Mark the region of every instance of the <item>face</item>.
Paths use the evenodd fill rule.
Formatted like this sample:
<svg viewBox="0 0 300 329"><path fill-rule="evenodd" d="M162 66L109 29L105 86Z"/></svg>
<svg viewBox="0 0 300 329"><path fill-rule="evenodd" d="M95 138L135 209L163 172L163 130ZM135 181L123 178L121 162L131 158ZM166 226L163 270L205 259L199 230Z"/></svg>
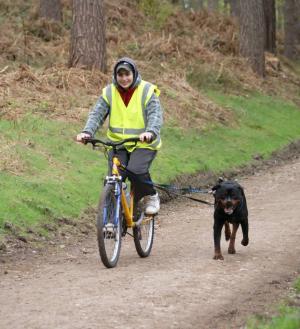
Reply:
<svg viewBox="0 0 300 329"><path fill-rule="evenodd" d="M120 69L117 73L116 79L117 77L117 82L122 88L127 89L130 87L133 81L133 73L132 71L128 71L124 69Z"/></svg>
<svg viewBox="0 0 300 329"><path fill-rule="evenodd" d="M216 189L214 194L216 203L217 206L223 209L223 210L227 215L231 215L239 204L241 202L242 198L241 190L232 186L224 185L218 185Z"/></svg>

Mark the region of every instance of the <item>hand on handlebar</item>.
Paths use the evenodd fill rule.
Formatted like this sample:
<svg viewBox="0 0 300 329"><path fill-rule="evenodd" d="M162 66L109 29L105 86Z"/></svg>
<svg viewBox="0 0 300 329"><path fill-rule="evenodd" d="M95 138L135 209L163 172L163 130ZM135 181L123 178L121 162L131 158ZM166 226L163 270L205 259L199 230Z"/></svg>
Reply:
<svg viewBox="0 0 300 329"><path fill-rule="evenodd" d="M154 137L153 133L149 132L145 132L139 135L139 137L141 142L145 142L149 143L152 142L152 141Z"/></svg>
<svg viewBox="0 0 300 329"><path fill-rule="evenodd" d="M91 135L87 133L81 132L83 133L79 133L76 137L76 141L79 143L84 143L84 139L92 138L91 137Z"/></svg>

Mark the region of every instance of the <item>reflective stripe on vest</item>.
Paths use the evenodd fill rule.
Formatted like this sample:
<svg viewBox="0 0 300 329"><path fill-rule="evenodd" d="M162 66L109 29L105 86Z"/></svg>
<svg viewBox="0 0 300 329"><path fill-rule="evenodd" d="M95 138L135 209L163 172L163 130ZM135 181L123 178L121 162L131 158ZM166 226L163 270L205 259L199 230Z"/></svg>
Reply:
<svg viewBox="0 0 300 329"><path fill-rule="evenodd" d="M138 135L144 132L145 130L144 128L140 129L131 129L121 128L109 127L110 131L114 133L126 134L129 135Z"/></svg>

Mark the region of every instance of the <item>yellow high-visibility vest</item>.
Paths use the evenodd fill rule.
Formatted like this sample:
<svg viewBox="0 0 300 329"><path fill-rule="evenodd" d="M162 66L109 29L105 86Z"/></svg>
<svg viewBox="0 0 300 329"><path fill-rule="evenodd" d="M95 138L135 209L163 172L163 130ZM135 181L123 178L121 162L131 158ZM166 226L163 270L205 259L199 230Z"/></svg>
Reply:
<svg viewBox="0 0 300 329"><path fill-rule="evenodd" d="M154 93L159 97L160 92L157 86L142 80L133 93L128 105L126 107L120 94L114 84L109 85L103 89L102 95L104 99L110 107L109 120L109 125L107 133L108 138L113 141L120 141L127 138L138 137L141 133L145 132L146 124L146 116L145 109L149 100ZM154 150L158 150L161 146L161 141L160 136L158 136L151 144L138 142L135 148L131 145L134 143L125 143L126 148L130 152L136 148L146 148Z"/></svg>

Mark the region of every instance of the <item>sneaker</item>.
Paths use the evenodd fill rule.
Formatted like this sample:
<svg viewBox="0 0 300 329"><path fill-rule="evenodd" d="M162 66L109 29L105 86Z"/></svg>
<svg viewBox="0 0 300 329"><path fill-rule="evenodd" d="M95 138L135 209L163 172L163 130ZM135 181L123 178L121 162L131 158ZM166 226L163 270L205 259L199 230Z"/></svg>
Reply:
<svg viewBox="0 0 300 329"><path fill-rule="evenodd" d="M148 215L152 215L157 214L160 209L160 200L157 192L155 195L149 195L145 197L145 214Z"/></svg>

